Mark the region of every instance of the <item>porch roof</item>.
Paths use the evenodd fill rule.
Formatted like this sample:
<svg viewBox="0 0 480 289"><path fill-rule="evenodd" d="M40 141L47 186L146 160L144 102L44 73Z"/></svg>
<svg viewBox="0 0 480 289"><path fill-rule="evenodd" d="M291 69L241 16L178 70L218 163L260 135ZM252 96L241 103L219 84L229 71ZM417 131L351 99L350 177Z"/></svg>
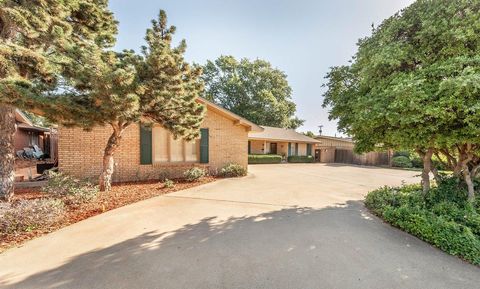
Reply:
<svg viewBox="0 0 480 289"><path fill-rule="evenodd" d="M307 136L303 134L299 133L292 129L276 128L278 127L261 126L264 130L261 132L250 132L248 136L249 140L256 140L279 141L292 142L307 143L322 143L319 141L314 139Z"/></svg>
<svg viewBox="0 0 480 289"><path fill-rule="evenodd" d="M18 123L17 126L17 128L29 131L45 132L49 132L50 130L50 129L42 127L30 125L23 123Z"/></svg>

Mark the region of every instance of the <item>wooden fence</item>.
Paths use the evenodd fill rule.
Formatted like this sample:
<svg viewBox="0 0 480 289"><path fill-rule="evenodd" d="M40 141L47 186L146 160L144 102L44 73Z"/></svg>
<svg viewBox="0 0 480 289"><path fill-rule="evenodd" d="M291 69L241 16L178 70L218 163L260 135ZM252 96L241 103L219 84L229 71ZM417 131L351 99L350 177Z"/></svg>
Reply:
<svg viewBox="0 0 480 289"><path fill-rule="evenodd" d="M342 163L359 165L374 166L386 165L386 166L390 165L390 154L387 152L371 152L363 154L358 154L354 153L352 149L341 149L337 148L335 152L335 163Z"/></svg>

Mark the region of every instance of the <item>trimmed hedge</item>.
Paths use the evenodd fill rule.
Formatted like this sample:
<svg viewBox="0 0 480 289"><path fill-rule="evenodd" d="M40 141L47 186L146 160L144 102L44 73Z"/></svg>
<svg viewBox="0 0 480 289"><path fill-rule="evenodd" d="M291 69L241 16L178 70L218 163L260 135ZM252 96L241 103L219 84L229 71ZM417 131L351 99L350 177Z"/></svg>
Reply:
<svg viewBox="0 0 480 289"><path fill-rule="evenodd" d="M282 156L278 155L268 154L264 154L266 155L249 155L248 158L248 163L251 164L272 164L281 163L282 159Z"/></svg>
<svg viewBox="0 0 480 289"><path fill-rule="evenodd" d="M480 199L478 195L473 205L467 201L467 194L465 189L458 179L451 178L445 180L437 187L432 188L424 198L420 185L406 185L399 187L384 187L371 192L366 196L365 205L375 214L391 224L410 233L450 254L458 256L476 265L480 265Z"/></svg>
<svg viewBox="0 0 480 289"><path fill-rule="evenodd" d="M313 156L289 156L288 158L288 162L291 163L310 163L314 162L314 160Z"/></svg>

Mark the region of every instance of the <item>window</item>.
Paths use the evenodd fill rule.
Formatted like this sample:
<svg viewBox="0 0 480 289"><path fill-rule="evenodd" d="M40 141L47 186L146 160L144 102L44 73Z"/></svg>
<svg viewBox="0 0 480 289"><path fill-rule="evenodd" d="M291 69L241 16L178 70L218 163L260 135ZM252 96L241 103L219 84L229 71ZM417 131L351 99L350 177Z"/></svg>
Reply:
<svg viewBox="0 0 480 289"><path fill-rule="evenodd" d="M197 141L193 141L191 142L186 142L185 147L186 148L185 153L186 161L193 162L197 161L198 159L197 154L198 156L198 143Z"/></svg>
<svg viewBox="0 0 480 289"><path fill-rule="evenodd" d="M298 148L298 144L294 143L291 143L291 155L294 156L298 153L297 152L296 149Z"/></svg>
<svg viewBox="0 0 480 289"><path fill-rule="evenodd" d="M153 131L153 158L154 162L198 162L198 141L196 140L188 142L180 138L175 140L172 134L166 129L159 126L154 126Z"/></svg>
<svg viewBox="0 0 480 289"><path fill-rule="evenodd" d="M29 146L32 146L40 144L38 142L38 134L34 132L28 132L29 138Z"/></svg>

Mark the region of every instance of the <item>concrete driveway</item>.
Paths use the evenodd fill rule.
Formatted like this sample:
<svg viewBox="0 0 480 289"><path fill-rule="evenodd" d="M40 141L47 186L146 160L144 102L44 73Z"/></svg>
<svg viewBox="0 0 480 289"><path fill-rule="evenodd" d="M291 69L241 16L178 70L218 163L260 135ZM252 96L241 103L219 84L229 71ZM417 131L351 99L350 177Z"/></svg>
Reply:
<svg viewBox="0 0 480 289"><path fill-rule="evenodd" d="M417 181L415 172L376 168L315 164L259 165L250 167L250 176L239 179L227 179L195 188L141 202L94 217L32 241L19 248L10 250L0 255L0 288L254 288L478 288L480 281L480 270L382 222L367 212L360 201L366 192L383 185L395 185Z"/></svg>

